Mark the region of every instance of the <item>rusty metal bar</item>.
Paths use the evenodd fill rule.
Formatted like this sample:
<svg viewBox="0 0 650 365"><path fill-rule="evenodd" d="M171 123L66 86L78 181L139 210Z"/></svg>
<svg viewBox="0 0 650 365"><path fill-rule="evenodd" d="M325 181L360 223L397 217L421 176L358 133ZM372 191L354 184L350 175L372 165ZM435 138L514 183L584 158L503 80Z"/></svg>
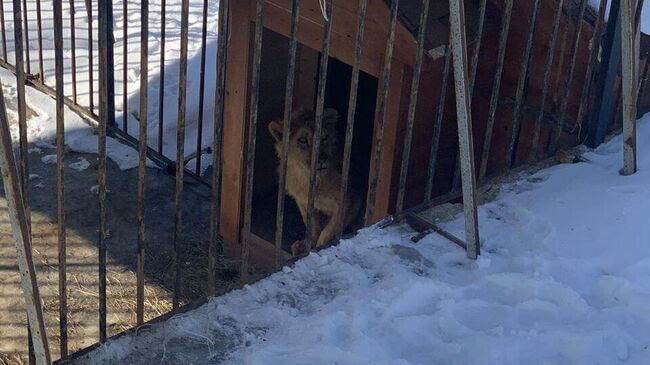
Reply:
<svg viewBox="0 0 650 365"><path fill-rule="evenodd" d="M506 0L504 9L501 19L502 22L499 39L497 61L490 102L490 106L483 145L478 179L481 181L485 178L491 145L491 141L493 132L500 89L502 75L509 31L511 20L513 4L513 0Z"/></svg>
<svg viewBox="0 0 650 365"><path fill-rule="evenodd" d="M53 0L54 49L55 54L56 114L56 153L57 157L56 170L57 229L58 244L59 316L60 350L61 358L65 359L68 354L68 340L67 315L68 311L67 300L67 277L66 232L64 166L65 139L64 120L64 85L63 46L63 27L62 0Z"/></svg>
<svg viewBox="0 0 650 365"><path fill-rule="evenodd" d="M624 163L621 172L624 175L631 175L635 173L637 169L636 117L636 104L637 78L635 74L635 63L638 62L634 42L636 29L633 19L633 0L621 0L620 6L621 20L622 77L622 98L623 132L623 151Z"/></svg>
<svg viewBox="0 0 650 365"><path fill-rule="evenodd" d="M391 5L389 32L387 36L386 48L382 70L380 93L378 93L379 101L379 105L376 117L377 122L375 134L373 142L374 149L372 152L373 159L371 162L371 177L368 187L368 191L365 218L365 224L369 225L373 216L376 202L376 196L379 179L385 120L386 118L386 110L391 72L392 60L398 11L399 4L399 0L392 0Z"/></svg>
<svg viewBox="0 0 650 365"><path fill-rule="evenodd" d="M250 249L250 242L251 222L254 169L256 140L258 116L259 89L260 79L260 70L263 32L264 14L264 0L257 0L254 49L252 67L250 114L248 129L248 140L246 158L246 176L244 217L242 247L241 256L240 279L245 284L248 280L248 273Z"/></svg>
<svg viewBox="0 0 650 365"><path fill-rule="evenodd" d="M200 176L201 174L202 139L204 106L205 82L206 49L207 24L208 10L208 0L203 0L202 24L201 43L201 52L200 75L199 94L198 117L197 135L196 158L196 174Z"/></svg>
<svg viewBox="0 0 650 365"><path fill-rule="evenodd" d="M582 129L583 120L589 103L590 96L592 92L591 87L595 72L594 72L598 61L601 45L602 28L608 0L601 0L600 2L598 15L596 21L591 39L589 44L590 50L590 56L583 84L576 123ZM582 133L579 133L580 138L582 138Z"/></svg>
<svg viewBox="0 0 650 365"><path fill-rule="evenodd" d="M99 16L99 108L98 145L98 176L99 228L98 236L99 256L99 337L100 343L105 342L107 337L107 312L106 289L106 254L108 235L106 209L106 133L108 125L114 125L115 121L114 88L114 65L113 42L113 9L111 0L99 0L98 6Z"/></svg>
<svg viewBox="0 0 650 365"><path fill-rule="evenodd" d="M587 0L581 0L578 18L576 24L577 30L572 45L572 55L569 68L569 73L567 76L565 84L565 91L563 95L558 122L553 139L552 139L549 147L552 152L557 150L559 142L563 132L564 126L564 119L565 119L568 107L568 102L571 95L571 89L573 81L577 56L579 48L579 43L582 31L582 20L583 20L587 3Z"/></svg>
<svg viewBox="0 0 650 365"><path fill-rule="evenodd" d="M543 83L541 96L539 112L534 126L534 130L531 145L531 149L528 158L530 162L534 161L537 157L537 153L542 123L544 116L544 112L547 96L548 98L549 85L554 57L554 55L562 13L563 4L564 0L559 0L554 18L553 29L550 40L549 46L546 57L546 61L544 69Z"/></svg>
<svg viewBox="0 0 650 365"><path fill-rule="evenodd" d="M469 82L470 93L473 97L476 75L477 71L483 32L484 28L485 13L487 4L487 0L481 0L479 6L478 32L476 36L476 43L474 47L474 53L472 54L470 70L470 84Z"/></svg>
<svg viewBox="0 0 650 365"><path fill-rule="evenodd" d="M3 61L8 62L7 51L6 33L5 22L4 1L5 0L1 1L0 2L0 33L3 50Z"/></svg>
<svg viewBox="0 0 650 365"><path fill-rule="evenodd" d="M123 81L122 86L122 106L123 116L122 127L124 131L128 134L128 89L127 85L128 69L128 0L122 0L122 10L123 18L122 29L123 33L122 48L123 64L122 77Z"/></svg>
<svg viewBox="0 0 650 365"><path fill-rule="evenodd" d="M88 56L89 96L89 109L92 114L94 114L94 90L93 57L93 40L92 23L93 19L92 12L92 4L91 0L85 0L87 13L87 21L88 25L87 29L88 45Z"/></svg>
<svg viewBox="0 0 650 365"><path fill-rule="evenodd" d="M289 54L289 62L286 83L286 88L284 104L283 129L282 142L282 154L280 159L276 214L275 249L275 267L277 271L283 266L282 244L284 232L284 211L286 191L287 167L288 152L289 146L293 107L293 95L295 80L296 59L297 47L297 34L299 21L300 7L299 0L292 0L292 13L290 33Z"/></svg>
<svg viewBox="0 0 650 365"><path fill-rule="evenodd" d="M163 154L164 113L164 101L165 69L165 43L166 39L165 35L166 31L166 0L161 0L161 14L160 45L161 52L160 55L159 89L158 102L158 153Z"/></svg>
<svg viewBox="0 0 650 365"><path fill-rule="evenodd" d="M28 227L31 227L31 211L29 201L29 180L28 147L27 134L26 111L25 89L26 79L23 57L23 32L21 20L21 7L20 0L13 0L13 7L19 11L14 11L14 29L15 59L15 65L17 84L18 122L19 126L19 148L20 152L19 169L19 174L20 184L22 191L28 223Z"/></svg>
<svg viewBox="0 0 650 365"><path fill-rule="evenodd" d="M429 11L429 0L422 0L419 23L419 31L417 40L416 63L414 68L411 86L406 129L403 144L403 150L401 158L401 164L398 187L398 191L396 207L396 212L399 213L403 210L404 205L406 185L410 159L410 155L418 96L419 92L419 86L422 68L427 19Z"/></svg>
<svg viewBox="0 0 650 365"><path fill-rule="evenodd" d="M229 0L222 0L219 2L218 15L218 33L216 63L217 70L216 77L217 86L215 92L215 106L213 146L211 186L211 206L210 233L210 239L208 251L208 295L215 295L216 291L215 274L217 267L219 257L222 253L223 249L219 235L220 213L220 189L222 154L222 141L224 101L225 89L225 71L228 31Z"/></svg>
<svg viewBox="0 0 650 365"><path fill-rule="evenodd" d="M24 31L23 35L25 44L24 49L25 55L24 55L26 70L26 74L31 74L30 50L29 33L29 29L27 5L27 0L23 0L23 6L24 10L23 15L24 27Z"/></svg>
<svg viewBox="0 0 650 365"><path fill-rule="evenodd" d="M28 213L25 208L17 171L15 158L13 153L12 142L2 88L0 88L0 168L14 241L16 246L22 289L24 297L28 319L30 337L34 346L34 352L36 363L40 365L47 365L51 363L51 359L41 303L41 299L31 250L31 237L29 224Z"/></svg>
<svg viewBox="0 0 650 365"><path fill-rule="evenodd" d="M476 259L480 253L480 244L477 209L477 194L472 133L471 106L471 99L468 81L468 66L465 26L465 16L463 0L450 0L450 22L453 58L453 63L456 97L459 145L462 176L462 186L467 252L468 259Z"/></svg>
<svg viewBox="0 0 650 365"><path fill-rule="evenodd" d="M42 27L42 19L41 0L36 0L37 24L38 49L39 63L39 77L42 84L44 81L44 74L43 51Z"/></svg>
<svg viewBox="0 0 650 365"><path fill-rule="evenodd" d="M510 170L516 160L515 156L517 151L517 147L519 140L522 112L522 104L527 93L529 80L529 68L531 61L533 43L537 20L540 8L540 0L534 0L532 13L530 17L525 48L522 55L522 59L516 92L515 105L513 109L512 128L508 148L506 155L506 168Z"/></svg>
<svg viewBox="0 0 650 365"><path fill-rule="evenodd" d="M71 51L71 67L72 89L73 101L77 104L77 88L76 83L77 78L76 65L76 41L75 30L76 26L75 21L75 7L74 0L70 0L70 27L71 45L70 43Z"/></svg>
<svg viewBox="0 0 650 365"><path fill-rule="evenodd" d="M141 0L141 22L140 71L139 140L139 145L138 150L139 156L136 205L137 223L137 246L136 269L137 280L136 297L136 316L137 324L141 325L144 321L144 267L146 243L145 238L145 179L147 148L148 97L148 53L149 23L149 0Z"/></svg>
<svg viewBox="0 0 650 365"><path fill-rule="evenodd" d="M350 94L348 102L348 111L347 118L343 159L341 181L341 185L339 195L339 205L337 215L336 237L339 241L342 237L344 228L344 203L347 198L347 193L349 181L351 156L355 122L358 93L359 75L361 67L362 47L364 38L367 7L367 0L359 0L357 34L355 44L355 55L351 77L350 90Z"/></svg>
<svg viewBox="0 0 650 365"><path fill-rule="evenodd" d="M310 181L306 219L306 230L305 249L308 254L314 246L320 243L315 241L318 237L315 237L315 220L314 211L318 180L319 176L318 163L320 151L322 128L322 124L324 113L324 103L327 79L331 41L333 10L333 0L329 0L326 5L324 14L325 18L323 42L320 57L319 75L316 99L316 107L314 131L312 137L311 152Z"/></svg>
<svg viewBox="0 0 650 365"><path fill-rule="evenodd" d="M181 287L182 280L181 259L182 250L180 241L182 232L182 200L184 173L184 157L186 110L188 39L189 0L182 0L181 5L181 38L180 59L178 103L177 143L176 160L175 202L175 221L173 241L174 253L173 252L174 274L174 283L173 308L177 309L180 303Z"/></svg>
<svg viewBox="0 0 650 365"><path fill-rule="evenodd" d="M447 46L445 50L444 66L443 67L438 104L436 110L436 119L434 124L432 140L429 159L427 179L425 187L425 202L431 201L432 189L435 176L435 172L437 165L437 158L438 154L442 121L443 120L445 107L451 61L451 46Z"/></svg>

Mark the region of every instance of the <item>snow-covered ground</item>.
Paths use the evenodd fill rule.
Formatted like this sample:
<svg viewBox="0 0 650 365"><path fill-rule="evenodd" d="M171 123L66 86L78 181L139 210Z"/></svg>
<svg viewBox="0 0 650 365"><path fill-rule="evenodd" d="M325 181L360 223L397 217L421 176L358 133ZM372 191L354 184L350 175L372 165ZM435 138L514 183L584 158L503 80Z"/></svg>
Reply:
<svg viewBox="0 0 650 365"><path fill-rule="evenodd" d="M408 239L415 233L403 225L384 229L372 227L335 247L313 254L272 277L211 301L203 307L140 331L140 335L112 340L79 362L98 363L350 364L640 364L650 364L650 149L650 114L639 121L639 173L626 177L619 175L622 140L620 136L584 156L588 162L558 166L523 176L504 187L496 200L479 207L483 252L477 262L467 260L462 250L434 234L415 244ZM461 236L463 224L461 215L443 225Z"/></svg>
<svg viewBox="0 0 650 365"><path fill-rule="evenodd" d="M115 85L116 121L121 127L124 115L123 86L126 82L128 101L128 133L136 138L139 134L137 116L139 112L140 64L140 0L127 0L127 77L123 79L124 59L123 0L113 0L114 14ZM163 154L175 160L176 148L176 126L178 118L178 77L180 49L181 0L166 0L166 12L164 109L163 113L164 137ZM188 70L185 149L187 156L196 151L198 125L202 15L203 0L190 0L188 47ZM161 16L161 0L149 0L149 56L148 142L151 147L157 148L159 121L158 97L160 92ZM218 1L209 1L208 5L203 137L202 148L212 145L214 109L214 98L216 83L216 45ZM89 106L89 78L88 25L85 1L74 1L75 17L74 25L75 33L77 95L79 104ZM45 84L55 86L54 61L54 43L52 1L42 1L43 53ZM64 70L65 94L72 99L72 66L70 2L63 0L64 58ZM31 73L37 74L39 70L36 0L27 0ZM91 2L93 6L93 51L94 103L96 108L98 101L98 33L97 2ZM9 62L13 64L15 59L13 43L13 2L3 1ZM2 76L3 85L9 82L8 77ZM209 155L203 164L203 171L208 165ZM132 167L130 163L125 168Z"/></svg>

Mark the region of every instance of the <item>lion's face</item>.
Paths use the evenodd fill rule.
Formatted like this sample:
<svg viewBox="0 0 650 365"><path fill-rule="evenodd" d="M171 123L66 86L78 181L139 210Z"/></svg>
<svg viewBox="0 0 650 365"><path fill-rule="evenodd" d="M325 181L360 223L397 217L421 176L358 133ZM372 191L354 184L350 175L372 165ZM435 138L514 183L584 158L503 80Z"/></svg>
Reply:
<svg viewBox="0 0 650 365"><path fill-rule="evenodd" d="M292 121L290 131L288 154L288 166L298 166L308 169L311 167L311 154L313 146L314 134L314 115L310 112L300 112ZM316 166L320 173L337 167L336 154L336 147L337 143L336 132L336 122L338 118L337 112L332 109L328 109L324 112L322 125L319 154ZM282 154L283 138L283 123L274 121L269 124L269 131L274 139L276 154L280 158Z"/></svg>

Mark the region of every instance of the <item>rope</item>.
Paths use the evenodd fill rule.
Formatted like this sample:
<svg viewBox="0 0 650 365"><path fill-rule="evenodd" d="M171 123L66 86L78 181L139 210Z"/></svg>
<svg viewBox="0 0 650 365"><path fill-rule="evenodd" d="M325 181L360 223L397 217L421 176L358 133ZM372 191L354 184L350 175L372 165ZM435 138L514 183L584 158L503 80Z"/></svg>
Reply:
<svg viewBox="0 0 650 365"><path fill-rule="evenodd" d="M322 14L325 21L329 21L326 8L326 1L328 0L319 0L320 9Z"/></svg>

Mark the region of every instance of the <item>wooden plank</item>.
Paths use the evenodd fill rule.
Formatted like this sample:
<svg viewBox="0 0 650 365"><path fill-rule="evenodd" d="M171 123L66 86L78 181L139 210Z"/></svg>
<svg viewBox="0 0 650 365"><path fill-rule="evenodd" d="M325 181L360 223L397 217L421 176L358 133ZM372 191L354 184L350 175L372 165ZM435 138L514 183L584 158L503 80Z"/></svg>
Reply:
<svg viewBox="0 0 650 365"><path fill-rule="evenodd" d="M232 1L230 8L230 28L227 49L226 72L226 87L224 113L223 135L228 137L223 139L223 163L221 195L223 197L222 202L220 220L220 232L226 242L238 242L241 222L243 175L243 155L245 128L247 112L249 77L249 47L251 31L251 24L249 20L249 10L248 3L239 1Z"/></svg>
<svg viewBox="0 0 650 365"><path fill-rule="evenodd" d="M622 88L623 130L623 141L624 165L622 171L622 175L630 175L635 173L637 168L636 143L636 114L637 72L638 70L636 66L638 57L636 53L635 40L636 29L633 19L633 4L634 0L621 0L620 11L621 15L621 43L622 65Z"/></svg>
<svg viewBox="0 0 650 365"><path fill-rule="evenodd" d="M390 21L390 13L389 9L382 0L371 0L368 4L367 14L368 20L364 40L364 51L362 56L361 67L363 71L376 77L380 76L383 63L388 25ZM354 64L355 44L357 29L358 10L356 1L336 0L334 4L334 10L331 52L330 56L350 65ZM299 42L315 50L321 50L324 20L317 0L303 0L298 37ZM291 20L291 0L267 0L264 24L266 28L287 36L289 35ZM416 42L414 37L405 27L398 23L395 36L395 45L393 58L409 66L415 66Z"/></svg>

